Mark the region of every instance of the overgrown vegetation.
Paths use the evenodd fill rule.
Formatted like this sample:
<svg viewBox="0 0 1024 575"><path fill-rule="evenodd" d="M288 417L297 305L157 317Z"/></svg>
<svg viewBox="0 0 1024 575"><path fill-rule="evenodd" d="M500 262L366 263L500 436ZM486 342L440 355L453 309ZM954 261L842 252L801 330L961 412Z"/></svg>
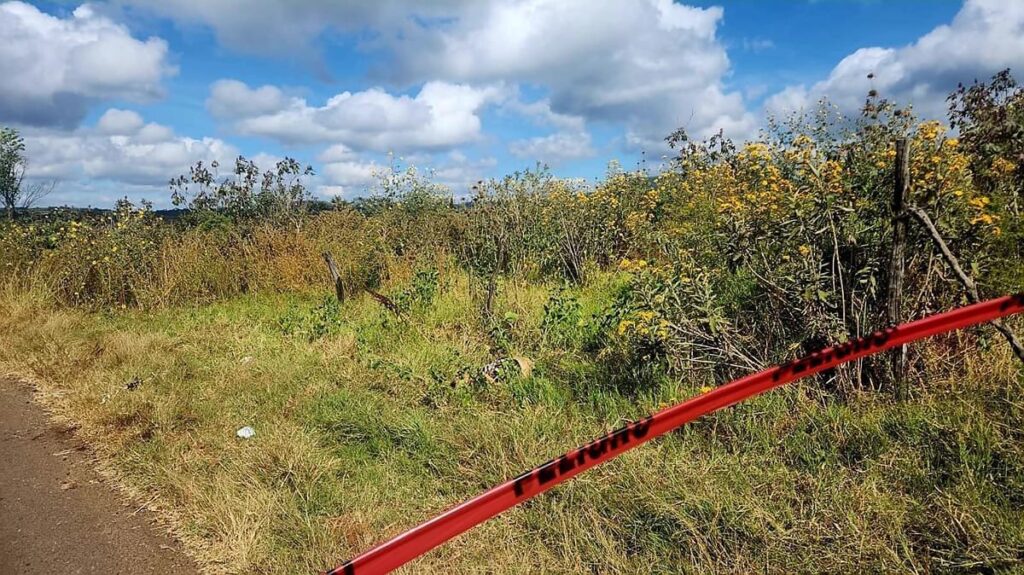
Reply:
<svg viewBox="0 0 1024 575"><path fill-rule="evenodd" d="M224 182L202 164L172 183L176 199L190 205L189 217L168 223L125 201L101 216L56 212L1 227L0 366L39 380L56 408L104 452L126 486L158 501L197 555L214 571L294 572L321 569L620 423L737 377L833 342L863 335L885 324L896 139L909 138L911 185L907 202L929 213L948 245L988 295L1021 290L1023 276L1019 207L1024 179L1024 92L1003 74L950 95L953 136L938 122L917 122L910 111L871 95L860 119L841 119L824 104L818 114L773 123L758 141L737 144L720 137L696 143L679 131L668 138L678 156L659 173L614 168L594 187L555 178L543 168L476 185L471 202L461 203L412 169L384 173L376 197L312 213L301 179L308 171L289 159L262 176L243 158ZM1018 568L1024 560L1024 457L1021 367L994 334L979 328L910 347L907 394L897 394L881 362L863 361L712 416L584 476L476 530L417 563L416 569L452 572L986 572ZM965 297L924 230L908 227L902 307L909 318L960 305ZM321 255L328 251L338 263L346 301L335 300ZM244 443L232 434L241 425L254 425L257 437Z"/></svg>

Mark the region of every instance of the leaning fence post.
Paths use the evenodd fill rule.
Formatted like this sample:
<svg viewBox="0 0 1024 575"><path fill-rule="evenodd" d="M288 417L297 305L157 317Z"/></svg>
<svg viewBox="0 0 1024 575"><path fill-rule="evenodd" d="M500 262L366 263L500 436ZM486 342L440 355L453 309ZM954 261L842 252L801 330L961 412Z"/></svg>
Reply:
<svg viewBox="0 0 1024 575"><path fill-rule="evenodd" d="M334 259L329 251L326 251L321 254L325 261L333 281L337 298L339 302L344 302L345 296L344 287Z"/></svg>

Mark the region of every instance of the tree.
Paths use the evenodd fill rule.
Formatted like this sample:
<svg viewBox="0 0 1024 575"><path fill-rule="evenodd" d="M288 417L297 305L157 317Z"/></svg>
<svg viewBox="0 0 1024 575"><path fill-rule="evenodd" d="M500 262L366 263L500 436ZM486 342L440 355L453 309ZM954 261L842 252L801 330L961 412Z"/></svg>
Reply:
<svg viewBox="0 0 1024 575"><path fill-rule="evenodd" d="M24 154L25 147L23 138L14 128L0 128L0 198L3 202L8 219L13 221L17 209L27 209L51 192L54 186L54 182L38 182L26 184L24 180L27 164L27 160Z"/></svg>
<svg viewBox="0 0 1024 575"><path fill-rule="evenodd" d="M970 86L961 85L948 97L951 128L958 130L962 146L971 155L971 169L976 184L987 193L1009 195L1007 199L1015 216L1020 214L1020 196L1024 188L1024 88L1018 85L1008 69L995 74L989 83L977 82Z"/></svg>
<svg viewBox="0 0 1024 575"><path fill-rule="evenodd" d="M24 155L24 141L16 130L7 127L0 129L0 197L4 204L8 219L14 219L15 210L19 202L26 163Z"/></svg>

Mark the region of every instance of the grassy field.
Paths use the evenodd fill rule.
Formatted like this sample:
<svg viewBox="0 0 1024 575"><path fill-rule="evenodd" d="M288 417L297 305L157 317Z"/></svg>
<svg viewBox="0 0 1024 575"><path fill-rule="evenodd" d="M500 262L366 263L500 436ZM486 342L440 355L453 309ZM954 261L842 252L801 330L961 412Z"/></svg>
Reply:
<svg viewBox="0 0 1024 575"><path fill-rule="evenodd" d="M403 322L365 295L335 308L317 294L244 296L202 306L92 313L58 308L41 296L7 291L0 300L0 367L39 383L46 403L97 448L121 486L167 517L188 548L210 572L298 573L325 569L485 489L639 415L700 392L708 380L663 376L647 387L628 391L607 383L606 370L572 338L556 338L543 325L544 307L556 285L512 282L502 286L498 307L516 317L508 335L511 350L533 366L526 375L509 361L493 380L478 373L492 358L471 306L467 276L452 272L432 299L415 306ZM471 531L408 567L407 572L505 573L768 572L964 572L1013 568L1024 559L1024 380L1001 341L968 358L960 378L929 381L904 403L865 391L839 401L812 379L704 419L604 465ZM607 303L621 274L607 273L574 290L585 325ZM943 341L921 348L925 361L943 363ZM234 432L245 424L255 427L256 437L242 441Z"/></svg>

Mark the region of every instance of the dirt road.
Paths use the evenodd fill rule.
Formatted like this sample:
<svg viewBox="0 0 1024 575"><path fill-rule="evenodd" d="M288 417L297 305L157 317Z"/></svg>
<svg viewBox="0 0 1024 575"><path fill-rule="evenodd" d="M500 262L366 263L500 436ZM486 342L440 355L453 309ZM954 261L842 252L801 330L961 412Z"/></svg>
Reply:
<svg viewBox="0 0 1024 575"><path fill-rule="evenodd" d="M67 432L53 427L42 410L31 401L31 393L27 387L7 381L0 381L0 573L5 575L66 574L120 574L155 573L192 575L198 572L194 563L182 553L180 545L151 524L152 516L147 512L124 506L120 497L94 470L88 451Z"/></svg>

